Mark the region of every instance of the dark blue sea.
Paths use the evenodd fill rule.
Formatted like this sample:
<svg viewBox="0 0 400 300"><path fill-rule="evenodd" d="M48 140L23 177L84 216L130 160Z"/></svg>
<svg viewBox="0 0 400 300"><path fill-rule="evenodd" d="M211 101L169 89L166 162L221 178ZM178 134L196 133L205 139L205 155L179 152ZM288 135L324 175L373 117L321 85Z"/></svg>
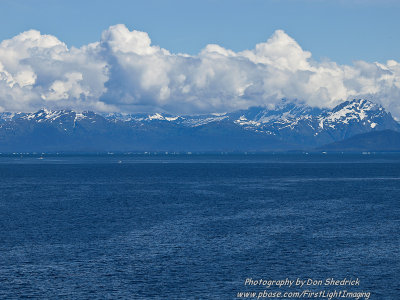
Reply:
<svg viewBox="0 0 400 300"><path fill-rule="evenodd" d="M265 291L286 293L310 291L321 295L318 299L343 299L331 293L347 290L348 299L368 299L385 300L400 300L400 154L340 154L162 155L0 155L0 299L255 299ZM314 282L301 287L275 284L297 279ZM329 279L358 281L358 285L325 285ZM307 299L290 293L292 299Z"/></svg>

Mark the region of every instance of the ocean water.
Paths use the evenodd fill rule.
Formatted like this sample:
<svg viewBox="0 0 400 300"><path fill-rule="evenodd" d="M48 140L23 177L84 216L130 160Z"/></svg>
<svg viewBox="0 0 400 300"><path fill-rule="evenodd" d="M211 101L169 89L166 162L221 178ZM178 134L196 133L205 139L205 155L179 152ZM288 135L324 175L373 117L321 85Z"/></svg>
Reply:
<svg viewBox="0 0 400 300"><path fill-rule="evenodd" d="M269 154L261 155L45 155L0 155L0 299L238 299L238 293L271 291L290 292L307 290L317 292L347 291L357 293L370 293L369 299L400 299L400 154L340 155ZM269 287L263 284L270 280L328 280L359 279L359 286L333 286L317 285ZM262 285L245 285L245 280L262 280Z"/></svg>

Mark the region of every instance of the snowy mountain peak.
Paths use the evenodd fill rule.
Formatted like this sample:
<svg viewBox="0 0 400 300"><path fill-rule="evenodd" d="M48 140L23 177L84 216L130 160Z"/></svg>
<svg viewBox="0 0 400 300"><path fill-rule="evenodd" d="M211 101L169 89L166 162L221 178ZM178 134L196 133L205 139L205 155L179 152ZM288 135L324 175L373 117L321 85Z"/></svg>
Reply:
<svg viewBox="0 0 400 300"><path fill-rule="evenodd" d="M71 111L64 110L54 111L43 108L36 112L32 113L23 113L15 115L14 118L18 118L28 120L35 120L38 122L54 121L55 120L66 114L69 114L73 112Z"/></svg>
<svg viewBox="0 0 400 300"><path fill-rule="evenodd" d="M314 116L321 114L324 110L320 108L316 107L312 107L308 105L301 101L296 100L294 101L290 101L286 99L283 99L282 101L275 106L274 112L277 112L283 114L289 118L294 118Z"/></svg>
<svg viewBox="0 0 400 300"><path fill-rule="evenodd" d="M383 110L382 106L366 99L354 99L352 100L346 101L341 104L337 106L332 110L333 112L344 109L352 110L356 111L365 110L363 111L378 110Z"/></svg>
<svg viewBox="0 0 400 300"><path fill-rule="evenodd" d="M23 112L15 113L9 113L5 112L0 114L0 122L17 121L25 121L41 123L51 123L55 122L61 124L67 122L68 120L79 121L77 120L92 119L101 118L101 116L93 112L88 111L80 112L80 113L70 110L51 110L43 108L36 112L28 113L21 113Z"/></svg>
<svg viewBox="0 0 400 300"><path fill-rule="evenodd" d="M156 113L152 115L148 115L147 120L157 120L170 121L174 121L178 119L179 117L180 116L163 115L159 113Z"/></svg>
<svg viewBox="0 0 400 300"><path fill-rule="evenodd" d="M297 121L301 119L308 119L315 116L319 115L325 111L319 108L311 107L300 101L291 101L283 99L280 103L276 104L274 108L260 107L250 107L249 109L236 112L230 114L233 119L235 119L235 123L245 126L250 125L262 126L269 123L274 122L290 122Z"/></svg>
<svg viewBox="0 0 400 300"><path fill-rule="evenodd" d="M344 139L357 134L386 129L400 131L400 126L383 107L365 99L358 99L344 102L331 110L311 107L299 101L292 101L284 100L272 108L264 107L255 107L230 113L218 114L194 115L177 116L164 113L140 113L132 114L118 113L100 114L89 111L79 112L68 110L54 110L42 109L33 113L0 113L0 138L7 139L9 134L15 130L19 132L30 132L34 130L51 130L64 134L72 135L78 132L90 138L91 134L98 132L117 136L129 132L134 135L140 133L149 133L163 136L162 132L167 132L171 136L197 132L212 136L218 131L225 135L232 130L239 132L245 136L263 135L273 137L283 142L295 145L320 145ZM238 139L238 144L243 142Z"/></svg>
<svg viewBox="0 0 400 300"><path fill-rule="evenodd" d="M351 101L347 101L339 105L325 115L321 116L319 119L319 126L321 129L325 127L330 127L334 128L338 124L343 123L341 124L359 123L368 126L373 129L379 124L378 119L392 117L387 113L382 106L365 99L356 99Z"/></svg>

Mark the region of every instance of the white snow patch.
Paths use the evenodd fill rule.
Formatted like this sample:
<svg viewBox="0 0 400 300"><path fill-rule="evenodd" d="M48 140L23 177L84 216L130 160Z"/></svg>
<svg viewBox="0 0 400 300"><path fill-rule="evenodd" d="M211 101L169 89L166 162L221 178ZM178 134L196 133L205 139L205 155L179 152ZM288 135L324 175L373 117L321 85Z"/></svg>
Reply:
<svg viewBox="0 0 400 300"><path fill-rule="evenodd" d="M165 119L161 114L157 113L153 114L155 115L150 115L149 114L148 119L153 120L165 120Z"/></svg>

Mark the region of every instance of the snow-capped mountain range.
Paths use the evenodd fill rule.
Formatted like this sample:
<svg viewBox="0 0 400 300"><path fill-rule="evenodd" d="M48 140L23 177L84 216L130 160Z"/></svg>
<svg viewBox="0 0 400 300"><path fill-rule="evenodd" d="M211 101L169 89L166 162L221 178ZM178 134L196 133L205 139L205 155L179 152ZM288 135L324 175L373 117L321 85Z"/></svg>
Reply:
<svg viewBox="0 0 400 300"><path fill-rule="evenodd" d="M178 116L158 113L150 114L123 114L119 113L103 114L65 110L54 111L43 109L33 113L0 113L0 151L6 152L25 151L263 151L301 149L307 149L342 140L358 134L389 129L400 132L400 126L382 106L364 99L344 102L332 109L313 108L297 101L282 100L273 110L263 107L254 107L244 110L221 114L195 115Z"/></svg>

